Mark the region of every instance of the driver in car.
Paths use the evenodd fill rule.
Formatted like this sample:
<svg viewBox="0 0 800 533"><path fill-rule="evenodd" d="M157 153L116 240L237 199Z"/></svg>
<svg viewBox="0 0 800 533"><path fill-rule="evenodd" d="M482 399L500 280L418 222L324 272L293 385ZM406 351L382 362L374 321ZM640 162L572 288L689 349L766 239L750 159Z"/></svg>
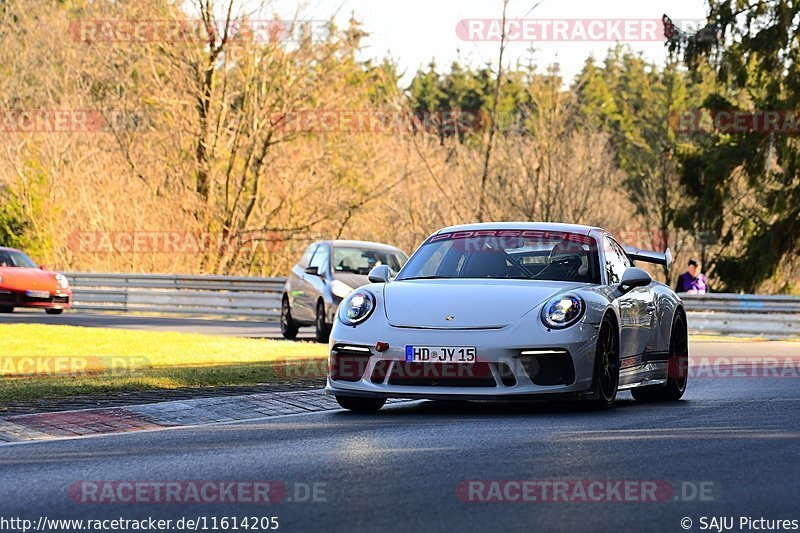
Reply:
<svg viewBox="0 0 800 533"><path fill-rule="evenodd" d="M549 255L548 264L549 275L554 275L558 278L566 281L573 280L580 281L581 278L587 275L589 269L588 260L588 256L583 247L587 245L571 240L563 240L554 246Z"/></svg>

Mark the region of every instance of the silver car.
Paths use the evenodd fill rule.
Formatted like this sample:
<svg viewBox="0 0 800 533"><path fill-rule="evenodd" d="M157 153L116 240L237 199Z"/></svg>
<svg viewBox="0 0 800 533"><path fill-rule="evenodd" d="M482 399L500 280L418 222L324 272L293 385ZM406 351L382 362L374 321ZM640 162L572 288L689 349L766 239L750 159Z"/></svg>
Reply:
<svg viewBox="0 0 800 533"><path fill-rule="evenodd" d="M433 234L421 245L392 282L388 268L380 265L369 274L370 284L351 293L341 305L330 339L330 369L326 390L345 408L358 411L378 411L389 397L484 400L580 399L605 409L614 403L618 390L629 389L637 400L677 400L685 393L688 356L687 325L683 303L671 288L653 280L646 271L635 266L634 260L670 266L672 254L625 249L609 233L597 227L544 223L490 223L448 227Z"/></svg>
<svg viewBox="0 0 800 533"><path fill-rule="evenodd" d="M377 266L384 265L392 276L398 272L408 259L405 253L395 247L379 243L343 240L316 242L308 246L298 264L293 267L284 287L281 310L281 332L286 339L296 338L299 327L315 325L316 338L318 342L328 342L332 324L335 320L337 307L354 289L368 283L368 273Z"/></svg>

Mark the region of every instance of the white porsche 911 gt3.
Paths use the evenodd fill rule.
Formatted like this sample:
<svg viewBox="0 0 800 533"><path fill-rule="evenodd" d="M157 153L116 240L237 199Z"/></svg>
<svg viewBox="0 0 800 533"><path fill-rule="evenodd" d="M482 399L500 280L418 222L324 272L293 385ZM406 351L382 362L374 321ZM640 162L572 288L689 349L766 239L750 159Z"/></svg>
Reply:
<svg viewBox="0 0 800 533"><path fill-rule="evenodd" d="M431 235L416 251L392 282L387 266L377 266L370 274L370 284L353 291L340 305L330 341L330 370L325 392L334 395L343 408L358 411L376 411L383 406L387 398L495 400L583 399L603 408L612 406L619 390L629 389L637 400L678 400L685 392L688 357L687 321L682 302L670 287L653 280L647 272L635 266L634 260L670 266L671 254L624 248L607 232L597 227L547 223L484 223L445 228Z"/></svg>

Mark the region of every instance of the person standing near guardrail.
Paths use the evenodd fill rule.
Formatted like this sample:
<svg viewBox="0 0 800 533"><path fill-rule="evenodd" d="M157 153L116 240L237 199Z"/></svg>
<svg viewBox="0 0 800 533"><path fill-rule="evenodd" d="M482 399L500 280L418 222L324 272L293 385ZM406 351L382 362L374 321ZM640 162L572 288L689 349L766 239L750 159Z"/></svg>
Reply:
<svg viewBox="0 0 800 533"><path fill-rule="evenodd" d="M704 274L701 273L701 269L698 261L694 259L690 259L688 263L688 267L687 271L679 276L676 288L676 292L680 293L699 294L705 294L708 292L707 287L707 280Z"/></svg>

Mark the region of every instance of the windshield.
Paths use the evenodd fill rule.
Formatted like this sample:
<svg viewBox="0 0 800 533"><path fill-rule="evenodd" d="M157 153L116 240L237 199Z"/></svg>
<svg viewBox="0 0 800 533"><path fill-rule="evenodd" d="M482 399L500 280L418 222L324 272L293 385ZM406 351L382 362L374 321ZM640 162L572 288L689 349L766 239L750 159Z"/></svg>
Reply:
<svg viewBox="0 0 800 533"><path fill-rule="evenodd" d="M17 251L5 250L0 250L0 267L15 267L36 268L34 262L23 253Z"/></svg>
<svg viewBox="0 0 800 533"><path fill-rule="evenodd" d="M596 240L588 236L569 233L522 230L483 230L450 233L434 235L414 254L397 280L444 278L531 279L600 283L599 264Z"/></svg>
<svg viewBox="0 0 800 533"><path fill-rule="evenodd" d="M406 256L400 252L359 248L335 247L333 253L333 258L332 265L334 273L352 273L356 274L367 275L372 268L382 265L388 265L392 272L392 275L396 275L403 266L407 260Z"/></svg>

